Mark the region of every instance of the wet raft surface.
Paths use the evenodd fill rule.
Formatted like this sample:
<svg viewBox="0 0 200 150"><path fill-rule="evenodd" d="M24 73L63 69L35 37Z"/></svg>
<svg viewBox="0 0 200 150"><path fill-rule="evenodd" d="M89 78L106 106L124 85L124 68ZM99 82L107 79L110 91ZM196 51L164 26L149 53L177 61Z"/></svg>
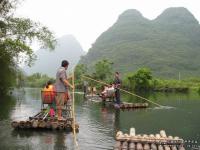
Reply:
<svg viewBox="0 0 200 150"><path fill-rule="evenodd" d="M107 99L104 101L103 102L101 97L98 96L100 95L88 95L86 96L87 100L88 100L96 102L99 102L112 103L112 106L115 108L125 110L136 109L145 108L149 107L149 104L147 103L133 103L123 102L119 105L114 104L114 103L113 99Z"/></svg>
<svg viewBox="0 0 200 150"><path fill-rule="evenodd" d="M161 130L159 134L155 134L145 135L147 134L139 135L141 134L136 135L135 133L135 129L133 128L130 129L130 134L123 134L121 131L117 132L116 137L116 142L114 146L114 150L185 150L184 145L184 140L178 137L167 136L164 130Z"/></svg>
<svg viewBox="0 0 200 150"><path fill-rule="evenodd" d="M118 108L123 109L137 109L142 108L146 108L150 105L147 103L128 103L124 102L118 106L120 107Z"/></svg>
<svg viewBox="0 0 200 150"><path fill-rule="evenodd" d="M23 121L13 121L11 124L11 126L15 129L36 129L34 130L41 129L50 129L57 130L55 129L63 130L72 131L75 126L76 131L78 131L79 127L79 125L78 124L73 122L72 113L71 105L67 105L65 109L63 109L63 120L58 120L57 117L50 117L49 112L49 111L47 108L43 109L41 109L41 111L35 115L31 117L28 118L30 119Z"/></svg>

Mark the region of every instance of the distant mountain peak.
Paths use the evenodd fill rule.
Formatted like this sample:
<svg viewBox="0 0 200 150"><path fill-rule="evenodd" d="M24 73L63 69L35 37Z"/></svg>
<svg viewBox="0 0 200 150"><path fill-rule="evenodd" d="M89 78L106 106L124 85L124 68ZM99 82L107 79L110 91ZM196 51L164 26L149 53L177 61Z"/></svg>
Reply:
<svg viewBox="0 0 200 150"><path fill-rule="evenodd" d="M162 23L177 24L199 24L197 20L195 18L193 14L187 9L183 7L170 7L172 8L168 8L162 12L162 14L158 16L155 20L155 21L164 22Z"/></svg>
<svg viewBox="0 0 200 150"><path fill-rule="evenodd" d="M69 34L65 34L67 35L64 35L58 38L60 40L68 40L69 39L76 40L76 39L73 35Z"/></svg>
<svg viewBox="0 0 200 150"><path fill-rule="evenodd" d="M134 9L129 9L125 11L119 16L119 18L124 17L142 17L143 19L143 16L138 10Z"/></svg>
<svg viewBox="0 0 200 150"><path fill-rule="evenodd" d="M57 69L60 65L61 61L65 59L69 61L70 64L69 69L75 67L75 66L78 62L81 56L85 54L80 44L73 35L63 35L63 36L57 39L57 44L54 51L49 52L48 50L44 49L40 49L36 51L37 59L34 65L30 68L26 66L24 68L25 72L30 75L31 74L38 72L41 73L46 74L52 77L55 77L56 71Z"/></svg>
<svg viewBox="0 0 200 150"><path fill-rule="evenodd" d="M149 20L143 17L143 16L138 10L134 9L129 9L125 11L120 15L119 16L118 21L126 21L131 22L129 21L134 22L138 22L147 20Z"/></svg>
<svg viewBox="0 0 200 150"><path fill-rule="evenodd" d="M200 26L197 21L191 13L185 8L181 7L178 8L171 8L167 9L159 16L154 20L149 20L142 16L142 14L136 10L128 10L122 13L119 17L117 21L106 31L99 36L88 52L85 56L81 58L80 63L86 64L89 69L93 68L95 63L99 60L105 59L109 59L113 64L114 70L117 70L123 74L134 71L141 67L150 67L156 76L165 77L177 77L177 72L181 72L183 78L190 75L195 76L200 74L199 68L200 58L200 53L199 49L200 45L199 38L200 40Z"/></svg>

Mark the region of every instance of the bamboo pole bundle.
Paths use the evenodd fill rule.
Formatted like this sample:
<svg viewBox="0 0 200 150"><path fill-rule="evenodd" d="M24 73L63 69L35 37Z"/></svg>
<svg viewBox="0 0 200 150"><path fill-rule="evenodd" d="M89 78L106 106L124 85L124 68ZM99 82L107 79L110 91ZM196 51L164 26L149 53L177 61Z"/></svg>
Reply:
<svg viewBox="0 0 200 150"><path fill-rule="evenodd" d="M146 143L144 145L144 150L150 150L150 145Z"/></svg>
<svg viewBox="0 0 200 150"><path fill-rule="evenodd" d="M148 138L148 135L144 134L143 137L144 138Z"/></svg>
<svg viewBox="0 0 200 150"><path fill-rule="evenodd" d="M134 108L132 109L137 108L144 108L148 107L148 103L125 103L125 102L121 104L120 107L122 109L131 109Z"/></svg>
<svg viewBox="0 0 200 150"><path fill-rule="evenodd" d="M30 121L26 121L26 128L32 128L32 122Z"/></svg>
<svg viewBox="0 0 200 150"><path fill-rule="evenodd" d="M51 126L51 121L47 121L46 124L46 128L49 129L53 126Z"/></svg>
<svg viewBox="0 0 200 150"><path fill-rule="evenodd" d="M11 124L12 127L14 128L18 128L19 127L19 123L17 121L13 121Z"/></svg>
<svg viewBox="0 0 200 150"><path fill-rule="evenodd" d="M171 145L171 150L177 150L177 147L173 145L172 147Z"/></svg>
<svg viewBox="0 0 200 150"><path fill-rule="evenodd" d="M129 136L131 135L124 135L126 134L120 136L116 136L116 140L126 141L125 140L136 142L144 142L153 143L160 144L158 143L169 144L178 144L180 145L184 143L183 139L173 139L163 138L157 135L158 136L153 138L149 137L143 138L145 137L143 137L139 134L133 137Z"/></svg>
<svg viewBox="0 0 200 150"><path fill-rule="evenodd" d="M121 142L119 141L117 141L114 146L114 150L121 150Z"/></svg>
<svg viewBox="0 0 200 150"><path fill-rule="evenodd" d="M43 120L39 120L38 123L38 127L41 128L46 128L46 122Z"/></svg>
<svg viewBox="0 0 200 150"><path fill-rule="evenodd" d="M139 150L143 150L143 147L141 143L137 143L136 145L136 149Z"/></svg>
<svg viewBox="0 0 200 150"><path fill-rule="evenodd" d="M123 141L122 148L120 149L124 150L128 150L128 144L126 140L124 143Z"/></svg>
<svg viewBox="0 0 200 150"><path fill-rule="evenodd" d="M77 123L75 123L75 129L78 130L79 128L79 124Z"/></svg>
<svg viewBox="0 0 200 150"><path fill-rule="evenodd" d="M135 134L135 128L130 128L130 136L135 136L136 132Z"/></svg>
<svg viewBox="0 0 200 150"><path fill-rule="evenodd" d="M150 134L149 136L150 138L154 138L156 137L152 134Z"/></svg>
<svg viewBox="0 0 200 150"><path fill-rule="evenodd" d="M38 120L33 119L32 123L32 127L35 128L39 127L38 126Z"/></svg>
<svg viewBox="0 0 200 150"><path fill-rule="evenodd" d="M63 130L65 127L64 122L59 122L58 124L58 128L59 130Z"/></svg>
<svg viewBox="0 0 200 150"><path fill-rule="evenodd" d="M158 150L164 150L164 149L162 145L158 145Z"/></svg>
<svg viewBox="0 0 200 150"><path fill-rule="evenodd" d="M29 120L36 119L38 119L36 118L42 114L42 111L40 111L40 112L33 116L34 117L29 117Z"/></svg>
<svg viewBox="0 0 200 150"><path fill-rule="evenodd" d="M164 150L171 150L171 149L168 145L164 145Z"/></svg>
<svg viewBox="0 0 200 150"><path fill-rule="evenodd" d="M135 150L135 148L136 146L134 142L130 142L129 145L129 150Z"/></svg>
<svg viewBox="0 0 200 150"><path fill-rule="evenodd" d="M167 136L166 137L166 132L163 130L161 130L160 133L161 137L166 138Z"/></svg>
<svg viewBox="0 0 200 150"><path fill-rule="evenodd" d="M157 148L156 144L152 143L151 146L151 150L157 150Z"/></svg>
<svg viewBox="0 0 200 150"><path fill-rule="evenodd" d="M159 139L161 138L160 134L156 134L156 138Z"/></svg>
<svg viewBox="0 0 200 150"><path fill-rule="evenodd" d="M163 130L160 131L160 134L152 135L154 134L147 135L145 134L141 136L142 135L138 134L136 136L135 129L136 128L131 128L130 130L130 134L124 134L120 131L118 131L116 135L116 139L117 141L122 143L123 146L124 143L129 143L128 148L129 148L131 144L132 146L131 150L132 149L134 150L134 148L138 150L139 149L150 150L185 150L184 146L183 148L184 143L183 139L181 139L178 137L177 136L173 138L172 136L167 136L165 131Z"/></svg>
<svg viewBox="0 0 200 150"><path fill-rule="evenodd" d="M51 122L52 129L54 129L54 130L58 128L58 122Z"/></svg>
<svg viewBox="0 0 200 150"><path fill-rule="evenodd" d="M24 121L20 121L19 124L19 128L23 129L24 128L26 127L26 122Z"/></svg>
<svg viewBox="0 0 200 150"><path fill-rule="evenodd" d="M66 123L65 123L64 127L65 125L65 129L68 129L72 128L72 124Z"/></svg>
<svg viewBox="0 0 200 150"><path fill-rule="evenodd" d="M180 146L179 145L178 150L184 150L186 149L182 146Z"/></svg>

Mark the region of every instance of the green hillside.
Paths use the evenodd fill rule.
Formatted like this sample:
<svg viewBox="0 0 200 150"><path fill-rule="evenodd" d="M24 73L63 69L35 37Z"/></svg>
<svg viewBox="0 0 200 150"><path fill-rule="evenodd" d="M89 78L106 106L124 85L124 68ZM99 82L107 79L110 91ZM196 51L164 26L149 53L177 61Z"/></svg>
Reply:
<svg viewBox="0 0 200 150"><path fill-rule="evenodd" d="M110 60L114 63L114 70L117 70L123 73L134 71L142 67L149 67L153 71L154 75L161 77L168 77L177 78L180 71L181 77L192 76L196 76L200 75L200 26L198 22L192 14L185 8L167 8L163 13L153 20L149 20L143 17L141 13L136 10L128 10L121 14L116 22L113 26L99 36L96 41L89 50L87 54L81 59L79 63L87 64L90 68L99 60L106 58Z"/></svg>

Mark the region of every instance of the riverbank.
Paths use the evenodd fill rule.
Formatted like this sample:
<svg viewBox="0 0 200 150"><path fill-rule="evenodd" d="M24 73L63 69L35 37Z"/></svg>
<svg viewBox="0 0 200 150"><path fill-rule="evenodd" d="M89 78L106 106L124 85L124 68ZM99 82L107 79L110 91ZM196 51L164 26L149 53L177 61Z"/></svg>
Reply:
<svg viewBox="0 0 200 150"><path fill-rule="evenodd" d="M137 72L133 75L125 75L122 79L122 88L132 92L137 91L144 91L149 92L147 91L160 92L175 92L187 93L192 91L200 93L200 78L196 77L192 77L183 79L182 80L170 79L160 79L152 76L151 73L143 69L143 72L139 71ZM48 80L56 81L54 80L56 79L46 76L48 75L42 75L38 73L36 73L26 78L24 84L25 87L36 87L43 88ZM94 86L99 90L101 90L103 85L98 83L94 83L94 81L86 80L88 82L88 86ZM76 83L76 88L81 89L83 88L83 80L76 80L75 85ZM104 82L108 83L112 83L112 79L105 81Z"/></svg>

